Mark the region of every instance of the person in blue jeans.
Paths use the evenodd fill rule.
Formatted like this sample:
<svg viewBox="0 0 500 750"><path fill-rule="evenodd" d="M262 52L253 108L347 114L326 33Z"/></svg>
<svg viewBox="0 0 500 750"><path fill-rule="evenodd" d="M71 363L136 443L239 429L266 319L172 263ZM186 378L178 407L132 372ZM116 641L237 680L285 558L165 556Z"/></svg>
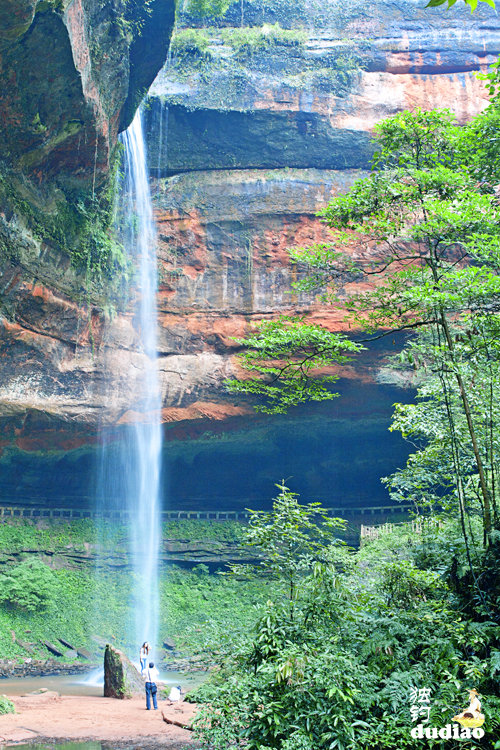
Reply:
<svg viewBox="0 0 500 750"><path fill-rule="evenodd" d="M146 701L146 709L150 711L151 705L151 697L153 702L153 708L157 711L157 687L156 680L159 674L153 662L149 662L149 666L145 671L145 675L146 683L145 681Z"/></svg>

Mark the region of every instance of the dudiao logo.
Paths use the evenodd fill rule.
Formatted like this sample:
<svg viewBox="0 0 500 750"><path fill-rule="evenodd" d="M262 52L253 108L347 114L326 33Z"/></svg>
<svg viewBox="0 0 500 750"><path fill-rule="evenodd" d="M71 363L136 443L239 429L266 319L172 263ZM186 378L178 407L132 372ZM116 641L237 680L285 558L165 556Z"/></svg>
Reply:
<svg viewBox="0 0 500 750"><path fill-rule="evenodd" d="M485 733L482 727L486 718L481 711L481 703L478 697L478 692L474 689L469 690L469 706L451 719L452 722L440 727L429 726L431 703L431 688L412 688L410 692L411 705L410 710L413 722L420 722L410 730L413 739L453 739L457 740L468 739L481 739Z"/></svg>

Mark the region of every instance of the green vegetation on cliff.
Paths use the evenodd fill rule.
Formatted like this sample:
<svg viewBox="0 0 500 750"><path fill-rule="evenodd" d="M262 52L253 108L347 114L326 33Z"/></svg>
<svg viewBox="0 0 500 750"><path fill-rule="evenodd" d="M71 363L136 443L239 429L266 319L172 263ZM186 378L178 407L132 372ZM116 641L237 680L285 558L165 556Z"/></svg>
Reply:
<svg viewBox="0 0 500 750"><path fill-rule="evenodd" d="M114 237L113 229L116 175L116 166L105 185L90 195L79 190L69 191L58 190L51 195L40 188L38 193L14 172L0 172L0 204L16 217L17 224L30 232L34 240L68 257L74 269L82 278L82 285L88 293L92 289L101 293L105 285L125 275L127 263L121 246ZM8 235L0 233L0 256L23 267L29 267L32 260L30 247L20 242L15 243Z"/></svg>
<svg viewBox="0 0 500 750"><path fill-rule="evenodd" d="M263 78L259 88L283 86L299 90L315 91L345 96L355 83L363 66L364 43L346 39L339 40L333 45L327 45L319 54L310 41L308 32L303 29L286 29L276 23L253 27L229 28L182 28L176 31L172 42L171 59L163 72L166 92L162 97L168 104L183 104L189 108L206 106L211 109L228 110L250 110L263 92L255 90L255 74ZM176 93L168 94L169 87Z"/></svg>
<svg viewBox="0 0 500 750"><path fill-rule="evenodd" d="M61 638L94 654L96 662L101 659L100 645L108 641L134 655L138 646L130 641L130 592L132 588L132 573L128 567L126 552L127 530L123 525L107 524L100 532L94 522L84 520L34 524L26 521L0 524L1 567L0 572L0 658L13 658L21 663L24 658L45 658L49 656L44 641L58 644ZM255 582L245 582L215 573L210 575L208 566L200 564L189 567L164 566L160 584L161 604L160 636L175 642L176 654L169 660L195 657L196 664L210 663L213 658L210 644L218 643L221 649L252 623L256 607L262 606L267 597L267 588ZM171 541L237 542L242 536L242 525L235 522L213 523L201 521L176 521L164 525L163 535ZM99 538L105 539L105 547L101 546L101 563L97 570L95 554ZM222 561L217 568L226 569Z"/></svg>

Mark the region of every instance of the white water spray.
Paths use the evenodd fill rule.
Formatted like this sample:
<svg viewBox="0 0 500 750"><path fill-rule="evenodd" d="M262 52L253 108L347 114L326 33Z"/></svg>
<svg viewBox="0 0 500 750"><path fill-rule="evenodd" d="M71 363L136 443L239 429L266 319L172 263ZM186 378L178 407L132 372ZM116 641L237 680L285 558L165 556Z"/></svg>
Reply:
<svg viewBox="0 0 500 750"><path fill-rule="evenodd" d="M122 238L126 251L137 267L137 285L138 296L135 308L135 324L145 363L141 379L141 397L137 409L141 415L129 436L122 466L125 473L125 503L129 512L131 549L134 572L133 606L135 615L134 638L138 650L143 641L148 641L154 653L157 646L159 613L158 560L160 541L160 475L162 438L160 417L161 411L161 398L158 375L156 298L157 280L156 235L153 216L141 115L139 110L126 132L120 136L124 147L124 174L122 190L122 209L125 226Z"/></svg>

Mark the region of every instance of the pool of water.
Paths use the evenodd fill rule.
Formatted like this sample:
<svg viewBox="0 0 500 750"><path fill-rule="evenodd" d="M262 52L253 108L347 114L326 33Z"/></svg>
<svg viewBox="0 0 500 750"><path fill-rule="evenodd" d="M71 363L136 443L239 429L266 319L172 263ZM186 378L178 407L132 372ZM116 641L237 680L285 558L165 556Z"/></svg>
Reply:
<svg viewBox="0 0 500 750"><path fill-rule="evenodd" d="M65 695L102 696L103 692L103 670L95 670L87 674L69 675L58 675L18 678L0 678L0 694L11 696L17 696L44 688ZM185 691L189 691L201 684L207 677L207 672L197 672L189 673L173 671L166 671L160 674L159 680L167 685L176 685L180 684ZM89 747L78 745L82 750L101 750L100 743L94 748L95 743L90 743ZM65 750L73 750L71 745L57 746Z"/></svg>

